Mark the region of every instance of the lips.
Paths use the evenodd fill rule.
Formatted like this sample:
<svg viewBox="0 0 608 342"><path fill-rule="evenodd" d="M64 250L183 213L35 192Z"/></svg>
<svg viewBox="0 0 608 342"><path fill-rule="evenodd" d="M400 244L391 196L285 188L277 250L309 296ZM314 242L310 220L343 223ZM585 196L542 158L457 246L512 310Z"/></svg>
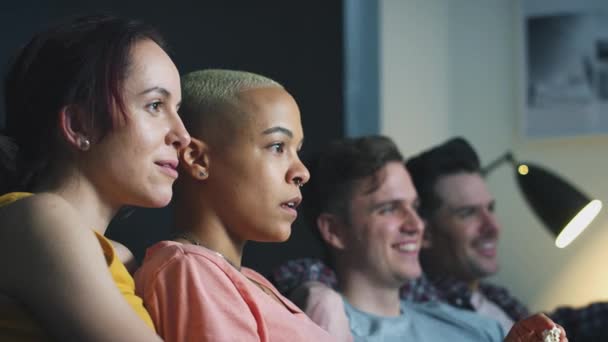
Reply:
<svg viewBox="0 0 608 342"><path fill-rule="evenodd" d="M475 249L480 255L488 257L492 257L496 256L497 244L497 240L493 239L489 240L479 240L475 242L474 247Z"/></svg>
<svg viewBox="0 0 608 342"><path fill-rule="evenodd" d="M169 176L170 177L176 179L178 176L177 168L178 164L178 160L163 160L161 161L156 161L155 164L159 166L161 168L162 172Z"/></svg>
<svg viewBox="0 0 608 342"><path fill-rule="evenodd" d="M281 203L281 208L282 208L291 214L292 216L297 217L297 208L301 202L301 197L295 197L287 201Z"/></svg>
<svg viewBox="0 0 608 342"><path fill-rule="evenodd" d="M403 241L405 242L400 242L392 245L393 248L400 252L410 254L417 254L419 250L419 245L418 241Z"/></svg>

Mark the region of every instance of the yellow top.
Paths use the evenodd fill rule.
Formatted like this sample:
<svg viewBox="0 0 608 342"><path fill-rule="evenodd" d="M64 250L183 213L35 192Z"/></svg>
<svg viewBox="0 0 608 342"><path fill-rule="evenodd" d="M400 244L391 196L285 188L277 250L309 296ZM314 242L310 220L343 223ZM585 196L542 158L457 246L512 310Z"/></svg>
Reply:
<svg viewBox="0 0 608 342"><path fill-rule="evenodd" d="M48 334L44 333L41 327L22 305L8 297L4 296L0 293L0 341L40 341L49 340ZM144 307L141 298L135 294L135 287L133 279L123 264L118 258L111 242L102 235L94 231L95 234L101 246L109 269L115 283L121 293L129 304L138 315L142 319L154 330L154 325L148 313ZM22 198L33 195L30 193L14 192L0 196L0 207L10 204Z"/></svg>

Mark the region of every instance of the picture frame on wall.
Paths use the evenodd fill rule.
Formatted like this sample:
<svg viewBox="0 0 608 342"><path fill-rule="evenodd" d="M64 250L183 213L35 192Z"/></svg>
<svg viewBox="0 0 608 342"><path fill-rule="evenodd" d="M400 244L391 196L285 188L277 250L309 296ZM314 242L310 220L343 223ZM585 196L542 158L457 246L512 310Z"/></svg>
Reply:
<svg viewBox="0 0 608 342"><path fill-rule="evenodd" d="M599 134L608 134L608 1L522 0L525 78L524 94L523 127L524 135L531 138L558 137Z"/></svg>

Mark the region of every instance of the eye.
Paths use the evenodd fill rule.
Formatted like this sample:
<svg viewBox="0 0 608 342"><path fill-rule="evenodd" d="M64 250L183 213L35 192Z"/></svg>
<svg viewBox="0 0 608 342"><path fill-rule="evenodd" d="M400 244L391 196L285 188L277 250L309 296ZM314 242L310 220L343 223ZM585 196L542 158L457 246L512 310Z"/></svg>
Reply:
<svg viewBox="0 0 608 342"><path fill-rule="evenodd" d="M391 203L380 207L378 212L379 212L380 215L385 215L390 214L396 211L397 209L397 205Z"/></svg>
<svg viewBox="0 0 608 342"><path fill-rule="evenodd" d="M471 208L463 208L459 209L456 213L457 216L464 219L472 216L476 213L476 208L475 208L469 207Z"/></svg>
<svg viewBox="0 0 608 342"><path fill-rule="evenodd" d="M284 151L284 143L274 143L269 146L272 151L276 153L283 153Z"/></svg>
<svg viewBox="0 0 608 342"><path fill-rule="evenodd" d="M162 101L155 101L147 105L148 110L149 110L152 112L159 112L163 103Z"/></svg>

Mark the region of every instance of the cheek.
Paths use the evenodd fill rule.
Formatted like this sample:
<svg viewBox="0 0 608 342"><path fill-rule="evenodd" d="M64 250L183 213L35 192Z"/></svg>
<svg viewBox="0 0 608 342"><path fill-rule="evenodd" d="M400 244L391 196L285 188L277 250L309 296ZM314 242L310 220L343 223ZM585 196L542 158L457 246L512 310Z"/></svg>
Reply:
<svg viewBox="0 0 608 342"><path fill-rule="evenodd" d="M457 245L459 250L464 250L466 251L472 248L472 246L474 238L475 237L470 234L466 234L468 233L465 231L460 231L462 232L458 235L454 236L453 241L453 242L456 247Z"/></svg>
<svg viewBox="0 0 608 342"><path fill-rule="evenodd" d="M399 232L399 224L396 220L392 220L388 218L377 218L370 221L368 225L367 234L363 236L364 242L373 241L377 245L381 246L385 246L391 241L395 239Z"/></svg>
<svg viewBox="0 0 608 342"><path fill-rule="evenodd" d="M168 121L160 117L155 117L146 112L135 112L129 124L131 140L137 140L141 145L148 146L157 146L165 143L165 139L170 129Z"/></svg>
<svg viewBox="0 0 608 342"><path fill-rule="evenodd" d="M475 230L470 222L462 221L458 222L452 222L449 230L446 235L448 235L449 243L453 244L461 248L466 247L471 244L475 236Z"/></svg>
<svg viewBox="0 0 608 342"><path fill-rule="evenodd" d="M355 248L359 249L364 246L366 242L374 241L371 239L372 233L372 229L365 220L365 218L354 216L351 221L350 225L347 228L347 232L344 234L349 244Z"/></svg>
<svg viewBox="0 0 608 342"><path fill-rule="evenodd" d="M162 129L155 127L151 127L148 129L142 129L134 131L131 139L138 140L133 142L139 147L137 151L152 150L157 148L160 146L164 145L166 133L164 129Z"/></svg>
<svg viewBox="0 0 608 342"><path fill-rule="evenodd" d="M276 163L259 161L250 167L249 177L254 179L258 179L266 184L267 190L275 189L279 186L285 183L285 169Z"/></svg>

